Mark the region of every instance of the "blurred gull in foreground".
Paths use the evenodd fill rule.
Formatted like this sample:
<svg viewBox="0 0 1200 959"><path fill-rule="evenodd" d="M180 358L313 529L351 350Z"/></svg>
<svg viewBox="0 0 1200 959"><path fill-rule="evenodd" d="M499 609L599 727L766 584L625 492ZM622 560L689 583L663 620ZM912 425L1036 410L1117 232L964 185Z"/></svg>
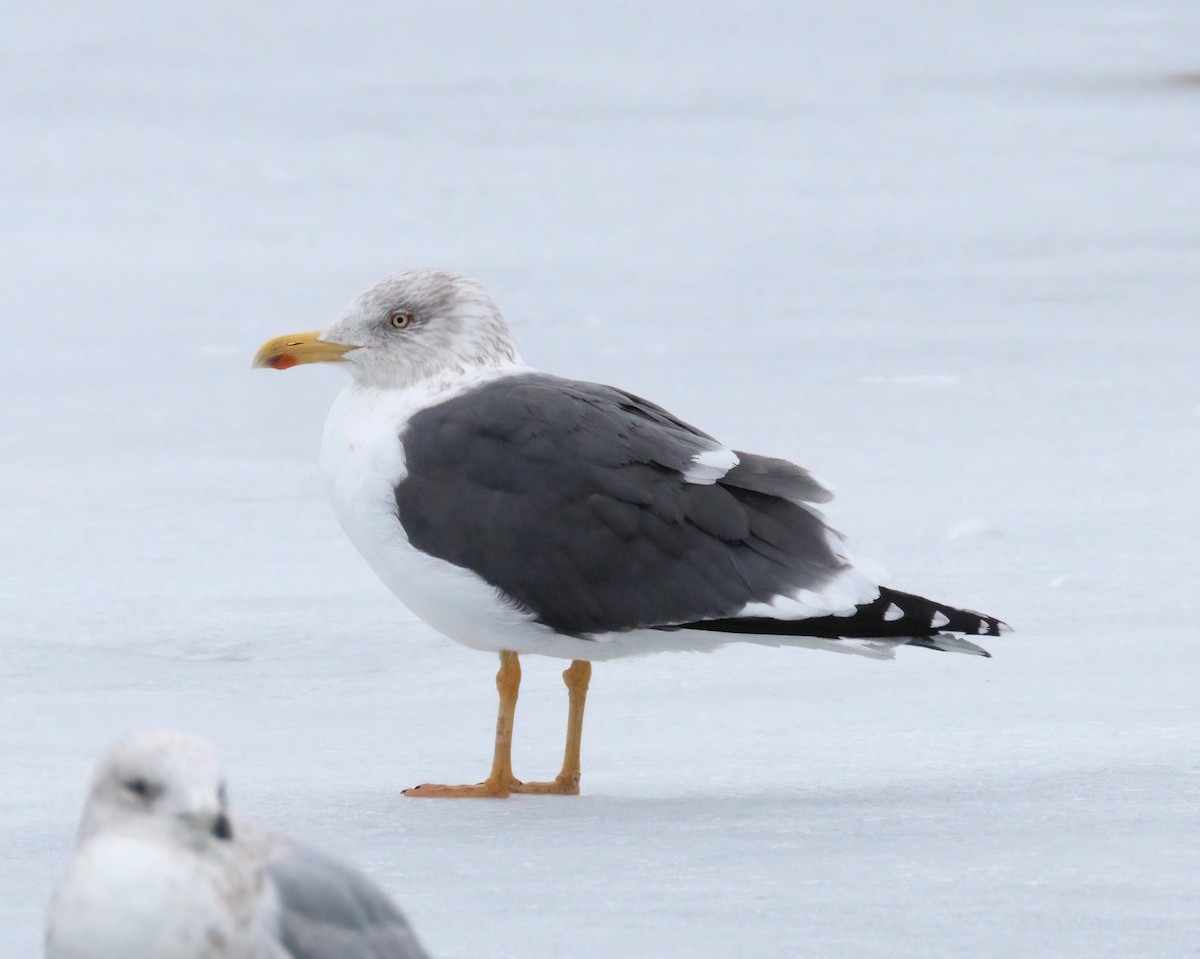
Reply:
<svg viewBox="0 0 1200 959"><path fill-rule="evenodd" d="M428 269L393 274L359 297L325 330L279 337L261 346L253 365L281 369L312 362L343 362L354 380L338 397L325 425L322 458L337 516L351 540L392 592L435 629L472 648L500 652L499 708L492 772L478 785L415 787L407 795L442 797L502 797L514 793L578 793L582 721L592 662L668 650L711 650L731 642L790 645L890 659L899 644L988 656L966 636L997 636L1004 627L1000 620L879 585L846 555L839 537L811 504L829 501L831 494L804 469L786 461L733 450L646 400L614 388L537 373L522 363L505 320L482 287L465 277ZM564 766L553 782L522 783L511 771L511 746L522 652L573 660L563 675L570 693Z"/></svg>
<svg viewBox="0 0 1200 959"><path fill-rule="evenodd" d="M179 734L156 732L137 735L117 743L104 755L94 775L73 858L52 899L46 935L46 959L421 959L426 956L403 915L381 889L350 867L292 841L231 819L221 770L214 749L205 741Z"/></svg>

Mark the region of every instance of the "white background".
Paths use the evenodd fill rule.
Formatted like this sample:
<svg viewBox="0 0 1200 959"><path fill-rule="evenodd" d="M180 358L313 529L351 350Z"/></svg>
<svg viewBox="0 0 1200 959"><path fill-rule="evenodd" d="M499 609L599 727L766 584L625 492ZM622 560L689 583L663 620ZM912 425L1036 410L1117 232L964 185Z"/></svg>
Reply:
<svg viewBox="0 0 1200 959"><path fill-rule="evenodd" d="M397 896L437 956L1179 957L1200 955L1200 356L1200 8L1194 2L914 3L562 4L520 2L279 4L272 3L6 3L0 40L0 323L5 361L0 379L0 956L37 956L45 900L68 854L89 768L102 748L125 731L160 725L210 736L223 751L239 810L358 862ZM332 368L250 372L248 359L266 337L323 326L358 291L396 267L444 266L482 279L505 310L528 362L556 373L614 383L648 396L737 447L798 460L839 490L829 516L899 587L1002 616L1015 627L986 660L910 649L888 664L793 650L739 648L600 665L587 714L582 798L438 803L402 799L407 784L481 779L489 763L495 661L432 634L378 584L335 526L316 468L321 421L342 376ZM539 779L556 771L566 709L557 663L529 659L517 733L517 774Z"/></svg>

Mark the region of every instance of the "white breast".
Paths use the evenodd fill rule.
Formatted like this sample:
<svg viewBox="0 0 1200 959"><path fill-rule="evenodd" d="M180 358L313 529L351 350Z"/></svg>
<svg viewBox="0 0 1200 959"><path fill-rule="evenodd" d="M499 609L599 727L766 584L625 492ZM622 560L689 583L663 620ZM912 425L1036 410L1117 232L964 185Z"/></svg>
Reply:
<svg viewBox="0 0 1200 959"><path fill-rule="evenodd" d="M518 369L488 372L434 392L428 386L401 390L380 390L351 384L337 397L326 423L322 448L322 463L335 513L346 534L378 576L415 614L445 635L467 646L490 651L545 652L547 644L560 649L564 640L503 600L498 591L472 572L423 553L411 545L397 516L395 488L407 474L400 435L412 414L496 376L517 373ZM569 651L549 654L569 656Z"/></svg>
<svg viewBox="0 0 1200 959"><path fill-rule="evenodd" d="M271 952L248 943L253 921L248 911L231 911L230 900L249 902L248 891L229 886L238 882L236 874L176 846L119 834L101 834L86 842L80 849L52 902L46 947L46 959L267 959Z"/></svg>

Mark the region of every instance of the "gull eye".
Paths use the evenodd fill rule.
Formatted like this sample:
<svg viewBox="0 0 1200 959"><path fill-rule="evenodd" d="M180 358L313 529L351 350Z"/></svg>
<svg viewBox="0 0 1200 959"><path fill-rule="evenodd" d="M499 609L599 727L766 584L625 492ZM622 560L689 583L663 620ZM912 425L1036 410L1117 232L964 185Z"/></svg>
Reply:
<svg viewBox="0 0 1200 959"><path fill-rule="evenodd" d="M124 788L133 794L143 799L151 798L157 791L146 779L138 777L128 780L123 783Z"/></svg>
<svg viewBox="0 0 1200 959"><path fill-rule="evenodd" d="M392 311L388 317L388 323L391 328L401 330L408 328L411 324L413 320L413 313L406 311Z"/></svg>

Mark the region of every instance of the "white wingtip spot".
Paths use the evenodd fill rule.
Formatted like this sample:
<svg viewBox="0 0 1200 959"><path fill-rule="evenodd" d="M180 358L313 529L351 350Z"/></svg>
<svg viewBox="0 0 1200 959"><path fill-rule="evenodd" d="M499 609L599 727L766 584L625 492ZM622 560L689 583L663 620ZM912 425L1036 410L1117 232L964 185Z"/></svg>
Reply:
<svg viewBox="0 0 1200 959"><path fill-rule="evenodd" d="M734 451L722 448L702 452L693 457L691 465L683 472L683 478L687 482L699 485L712 485L722 478L741 461Z"/></svg>
<svg viewBox="0 0 1200 959"><path fill-rule="evenodd" d="M931 619L931 628L939 629L949 623L949 618L938 610Z"/></svg>
<svg viewBox="0 0 1200 959"><path fill-rule="evenodd" d="M902 610L895 603L891 603L885 612L883 618L884 620L889 622L901 619L904 615Z"/></svg>

